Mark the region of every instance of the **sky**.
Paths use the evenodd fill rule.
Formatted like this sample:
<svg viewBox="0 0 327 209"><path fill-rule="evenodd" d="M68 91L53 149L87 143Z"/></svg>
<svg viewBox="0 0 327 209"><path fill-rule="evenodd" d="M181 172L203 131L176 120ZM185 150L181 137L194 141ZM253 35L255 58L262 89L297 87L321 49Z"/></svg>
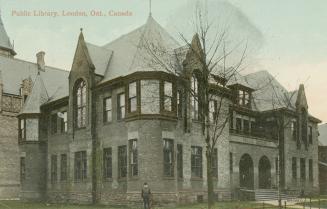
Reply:
<svg viewBox="0 0 327 209"><path fill-rule="evenodd" d="M277 80L290 91L298 88L300 83L305 84L310 113L324 122L327 122L327 87L326 83L327 73L327 1L323 0L310 1L306 0L229 0L225 2L217 0L207 1L216 18L225 21L233 19L239 22L232 21L235 33L246 34L251 41L258 44L251 53L251 61L244 73L248 73L260 70L266 70L275 76ZM149 14L149 0L27 0L0 0L1 15L8 34L14 43L17 54L16 58L32 61L36 60L35 54L42 49L46 54L45 60L47 65L53 66L70 70L80 30L82 27L86 41L102 46L120 36L144 24ZM187 20L184 20L188 13L194 13L194 11L184 9L195 0L152 0L152 16L171 33L177 33L174 29L184 27ZM132 16L122 17L102 16L74 17L62 17L19 16L12 14L16 12L33 11L40 11L85 11L89 13L93 11L102 11L106 13L111 10L116 11L131 11Z"/></svg>

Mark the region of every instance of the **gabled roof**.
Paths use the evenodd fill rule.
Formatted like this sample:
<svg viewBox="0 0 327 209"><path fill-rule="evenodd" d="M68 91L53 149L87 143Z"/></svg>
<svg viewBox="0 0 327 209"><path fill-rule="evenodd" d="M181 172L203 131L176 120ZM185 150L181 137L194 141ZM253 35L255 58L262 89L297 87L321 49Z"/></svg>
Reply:
<svg viewBox="0 0 327 209"><path fill-rule="evenodd" d="M0 56L0 69L2 73L3 83L3 89L4 93L19 95L20 93L20 88L23 80L30 77L34 80L38 72L38 67L36 63L34 63L14 58L11 58ZM65 96L68 96L68 79L69 71L64 70L47 66L46 65L45 72L41 71L40 74L45 84L49 96L51 96L56 92L59 87L66 89Z"/></svg>
<svg viewBox="0 0 327 209"><path fill-rule="evenodd" d="M113 53L113 51L107 49L93 44L89 43L86 42L86 46L88 50L90 57L95 67L95 72L96 74L104 76L109 64L109 62Z"/></svg>
<svg viewBox="0 0 327 209"><path fill-rule="evenodd" d="M49 98L47 91L41 76L42 75L38 74L37 75L32 88L31 93L28 97L24 105L20 114L30 114L41 113L40 109L41 105L47 102Z"/></svg>
<svg viewBox="0 0 327 209"><path fill-rule="evenodd" d="M323 124L318 126L319 133L319 137L318 138L321 146L327 146L327 123Z"/></svg>
<svg viewBox="0 0 327 209"><path fill-rule="evenodd" d="M267 71L257 71L259 72L252 73L245 76L244 77L249 86L255 91L252 93L254 105L253 106L256 110L260 111L264 111L276 109L283 108L295 109L295 103L297 96L297 91L289 92Z"/></svg>
<svg viewBox="0 0 327 209"><path fill-rule="evenodd" d="M8 36L6 31L4 27L4 25L2 21L1 14L0 16L0 49L8 50L12 55L16 55L16 52L15 52L13 47Z"/></svg>
<svg viewBox="0 0 327 209"><path fill-rule="evenodd" d="M107 49L113 51L113 55L103 81L109 80L132 73L138 71L153 71L151 64L153 64L153 59L149 53L149 46L153 46L159 50L165 50L165 52L172 52L174 55L174 49L178 48L180 44L169 35L167 31L154 20L152 16L149 16L147 20L146 24L125 35L124 35L108 44L103 47ZM171 56L164 52L165 56ZM159 58L165 59L165 57L161 57ZM175 59L176 63L178 61Z"/></svg>

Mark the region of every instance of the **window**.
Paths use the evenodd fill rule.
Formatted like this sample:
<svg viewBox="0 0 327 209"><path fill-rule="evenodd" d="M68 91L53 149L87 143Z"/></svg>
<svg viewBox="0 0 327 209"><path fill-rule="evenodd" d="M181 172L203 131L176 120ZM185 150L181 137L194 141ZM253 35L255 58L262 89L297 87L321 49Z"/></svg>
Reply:
<svg viewBox="0 0 327 209"><path fill-rule="evenodd" d="M240 118L236 118L236 131L237 133L241 133L242 131L242 119Z"/></svg>
<svg viewBox="0 0 327 209"><path fill-rule="evenodd" d="M193 75L191 81L191 95L192 93L191 100L192 113L192 117L194 120L198 120L199 119L198 106L198 83L197 79L195 75Z"/></svg>
<svg viewBox="0 0 327 209"><path fill-rule="evenodd" d="M306 171L305 160L306 159L302 158L300 160L300 168L301 180L303 180L303 182L306 178L306 173L305 169Z"/></svg>
<svg viewBox="0 0 327 209"><path fill-rule="evenodd" d="M86 151L78 151L80 152L75 152L75 156L74 173L75 181L82 181L86 179L87 177L87 160Z"/></svg>
<svg viewBox="0 0 327 209"><path fill-rule="evenodd" d="M163 142L163 151L164 169L164 176L171 177L175 176L174 175L173 157L174 151L174 147L173 140L169 139L164 139Z"/></svg>
<svg viewBox="0 0 327 209"><path fill-rule="evenodd" d="M26 123L25 119L21 119L20 122L20 130L19 135L20 133L20 139L25 140L26 140Z"/></svg>
<svg viewBox="0 0 327 209"><path fill-rule="evenodd" d="M104 171L103 175L104 179L111 179L112 177L112 148L105 148L103 151L103 173Z"/></svg>
<svg viewBox="0 0 327 209"><path fill-rule="evenodd" d="M312 144L313 142L313 130L312 126L309 126L309 143Z"/></svg>
<svg viewBox="0 0 327 209"><path fill-rule="evenodd" d="M183 145L181 144L177 144L177 174L178 178L183 178Z"/></svg>
<svg viewBox="0 0 327 209"><path fill-rule="evenodd" d="M127 176L127 149L126 145L122 146L119 146L118 149L118 176L119 178L123 178Z"/></svg>
<svg viewBox="0 0 327 209"><path fill-rule="evenodd" d="M133 176L138 176L138 152L137 143L137 139L131 139L133 140L129 140L129 148L130 164L130 175Z"/></svg>
<svg viewBox="0 0 327 209"><path fill-rule="evenodd" d="M160 112L160 85L159 80L142 80L141 83L141 112L144 114L159 114Z"/></svg>
<svg viewBox="0 0 327 209"><path fill-rule="evenodd" d="M277 156L275 159L275 169L276 175L279 175L279 161ZM292 163L293 163L293 162L292 161Z"/></svg>
<svg viewBox="0 0 327 209"><path fill-rule="evenodd" d="M117 112L118 111L117 115L117 119L120 120L124 118L125 118L125 95L126 94L122 93L118 95L117 98L117 110L118 108Z"/></svg>
<svg viewBox="0 0 327 209"><path fill-rule="evenodd" d="M229 125L230 129L233 130L234 126L233 122L234 124L234 116L233 111L230 112Z"/></svg>
<svg viewBox="0 0 327 209"><path fill-rule="evenodd" d="M243 90L239 90L238 93L238 104L244 106L249 106L250 104L250 93L247 91Z"/></svg>
<svg viewBox="0 0 327 209"><path fill-rule="evenodd" d="M60 167L61 171L60 169L60 180L62 181L66 181L67 179L67 155L65 154L61 154Z"/></svg>
<svg viewBox="0 0 327 209"><path fill-rule="evenodd" d="M164 106L164 110L171 111L172 111L172 100L173 102L172 98L173 96L172 83L167 81L164 81L164 103L163 108Z"/></svg>
<svg viewBox="0 0 327 209"><path fill-rule="evenodd" d="M26 174L26 170L25 157L21 157L20 160L20 177L21 181L25 180Z"/></svg>
<svg viewBox="0 0 327 209"><path fill-rule="evenodd" d="M61 120L60 119L61 125L61 133L63 133L67 132L68 129L66 128L68 128L67 123L67 111L65 111L60 114Z"/></svg>
<svg viewBox="0 0 327 209"><path fill-rule="evenodd" d="M248 120L243 120L243 131L245 134L249 134L250 130L250 124Z"/></svg>
<svg viewBox="0 0 327 209"><path fill-rule="evenodd" d="M109 98L105 98L103 103L104 105L104 122L111 122L112 120L112 101L111 97L107 97Z"/></svg>
<svg viewBox="0 0 327 209"><path fill-rule="evenodd" d="M177 93L177 115L179 118L182 117L182 93L183 92L179 91Z"/></svg>
<svg viewBox="0 0 327 209"><path fill-rule="evenodd" d="M230 154L230 158L229 161L230 159L229 166L231 175L233 172L233 154L231 151L230 153L229 156Z"/></svg>
<svg viewBox="0 0 327 209"><path fill-rule="evenodd" d="M308 129L307 114L306 110L304 109L302 109L301 115L302 131L302 140L306 146L307 148Z"/></svg>
<svg viewBox="0 0 327 209"><path fill-rule="evenodd" d="M57 114L52 114L51 117L51 134L53 134L57 133Z"/></svg>
<svg viewBox="0 0 327 209"><path fill-rule="evenodd" d="M76 127L78 128L82 128L86 126L86 87L86 83L84 80L80 80L76 83L75 88L75 106L76 104L75 112L76 110L75 115Z"/></svg>
<svg viewBox="0 0 327 209"><path fill-rule="evenodd" d="M57 156L55 155L51 155L51 182L52 184L57 182Z"/></svg>
<svg viewBox="0 0 327 209"><path fill-rule="evenodd" d="M209 103L209 120L214 123L216 123L217 115L217 110L218 106L217 108L218 105L216 100L211 100Z"/></svg>
<svg viewBox="0 0 327 209"><path fill-rule="evenodd" d="M211 165L212 171L212 176L216 178L218 178L218 153L217 148L214 148L212 155L212 167Z"/></svg>
<svg viewBox="0 0 327 209"><path fill-rule="evenodd" d="M135 112L137 109L137 83L135 82L133 82L129 84L129 98L128 100L129 112Z"/></svg>
<svg viewBox="0 0 327 209"><path fill-rule="evenodd" d="M292 159L292 177L295 181L297 178L297 159L298 158L294 157Z"/></svg>
<svg viewBox="0 0 327 209"><path fill-rule="evenodd" d="M293 140L296 140L297 130L297 125L296 121L292 121L291 123L291 127L292 135Z"/></svg>
<svg viewBox="0 0 327 209"><path fill-rule="evenodd" d="M312 183L313 179L313 163L312 159L309 159L309 179Z"/></svg>
<svg viewBox="0 0 327 209"><path fill-rule="evenodd" d="M191 149L191 173L192 177L197 177L202 178L202 147L192 146Z"/></svg>

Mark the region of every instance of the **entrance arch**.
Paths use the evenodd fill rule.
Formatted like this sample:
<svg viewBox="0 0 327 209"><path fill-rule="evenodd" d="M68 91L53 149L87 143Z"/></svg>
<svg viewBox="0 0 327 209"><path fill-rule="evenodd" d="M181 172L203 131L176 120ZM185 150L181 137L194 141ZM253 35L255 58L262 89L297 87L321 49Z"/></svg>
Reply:
<svg viewBox="0 0 327 209"><path fill-rule="evenodd" d="M241 158L239 163L240 179L240 187L243 188L250 189L254 189L254 174L253 161L249 154L244 154Z"/></svg>
<svg viewBox="0 0 327 209"><path fill-rule="evenodd" d="M259 163L259 189L270 189L271 187L271 165L269 159L265 156L264 156L260 158Z"/></svg>

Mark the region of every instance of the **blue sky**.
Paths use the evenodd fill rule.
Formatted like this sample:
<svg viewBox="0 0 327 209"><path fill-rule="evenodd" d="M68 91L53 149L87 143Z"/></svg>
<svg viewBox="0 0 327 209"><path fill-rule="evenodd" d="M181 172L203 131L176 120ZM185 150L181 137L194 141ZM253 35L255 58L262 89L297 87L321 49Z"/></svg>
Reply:
<svg viewBox="0 0 327 209"><path fill-rule="evenodd" d="M261 46L254 52L252 63L247 70L248 72L265 69L272 73L284 86L290 90L297 88L300 83L304 83L306 87L306 92L309 102L311 113L327 123L327 99L325 99L327 90L326 80L327 76L327 1L323 0L269 0L228 0L243 16L248 18L253 27L260 31L263 37ZM70 70L80 26L84 28L84 34L87 41L95 44L102 45L143 24L146 20L149 10L149 0L143 0L48 0L0 0L2 18L10 38L15 41L15 49L18 54L17 58L34 61L36 52L43 49L46 53L46 64ZM12 16L12 10L23 11L23 10L68 11L85 10L83 11L100 10L131 11L134 15L130 17L24 17ZM175 19L183 16L182 12L194 12L180 10L194 0L152 0L152 7L153 15L158 22L164 26L170 25ZM237 25L242 31L243 24Z"/></svg>

